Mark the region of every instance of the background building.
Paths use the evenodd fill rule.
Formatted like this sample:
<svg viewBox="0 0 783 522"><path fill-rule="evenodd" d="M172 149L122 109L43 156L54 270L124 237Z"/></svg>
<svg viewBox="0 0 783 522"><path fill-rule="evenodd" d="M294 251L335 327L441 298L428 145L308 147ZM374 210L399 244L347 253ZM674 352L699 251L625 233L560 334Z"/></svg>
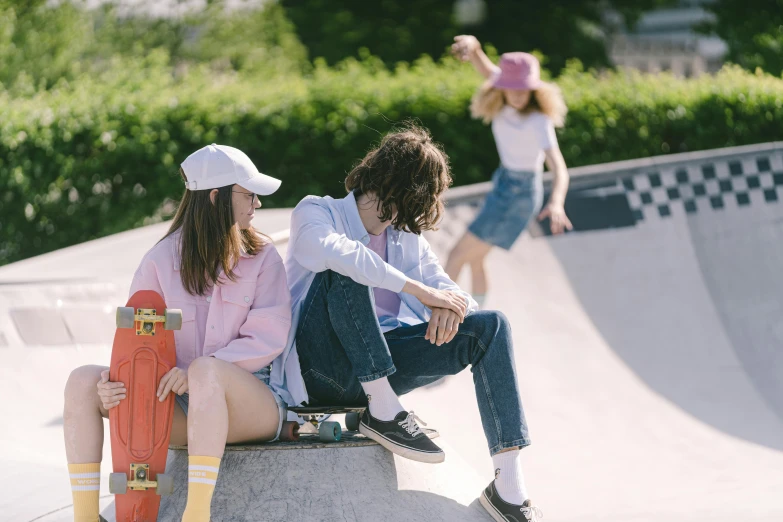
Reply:
<svg viewBox="0 0 783 522"><path fill-rule="evenodd" d="M715 0L680 0L678 4L669 8L655 10L644 13L631 31L624 30L619 17L613 13L607 14L607 26L615 28L614 36L610 38L607 51L613 64L648 72L671 71L675 76L686 77L696 76L706 72L716 72L723 65L727 47L719 37L700 34L696 29L699 25L713 20L714 15L704 9L704 5Z"/></svg>

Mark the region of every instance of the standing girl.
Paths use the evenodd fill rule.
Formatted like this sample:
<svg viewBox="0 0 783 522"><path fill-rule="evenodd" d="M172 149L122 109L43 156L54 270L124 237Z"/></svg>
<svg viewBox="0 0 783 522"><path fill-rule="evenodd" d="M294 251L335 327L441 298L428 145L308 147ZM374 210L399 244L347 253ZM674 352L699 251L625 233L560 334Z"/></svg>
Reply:
<svg viewBox="0 0 783 522"><path fill-rule="evenodd" d="M162 377L157 394L161 402L173 394L176 401L170 443L188 446L190 468L187 505L182 520L186 522L207 522L210 518L210 505L225 444L277 439L285 416L285 403L267 387L270 363L284 349L291 323L291 300L282 259L271 242L251 226L255 208L261 206L255 194L268 195L276 191L281 181L259 173L249 158L236 148L211 144L188 156L180 171L187 188L167 235L144 256L131 284L130 295L140 290L154 290L162 295L168 307L182 309L182 329L175 332L177 366ZM100 465L103 442L103 418L127 396L124 382L108 382L108 367L86 366L74 369L65 387L64 429L67 461L71 478L76 522L98 522Z"/></svg>
<svg viewBox="0 0 783 522"><path fill-rule="evenodd" d="M533 55L520 52L506 53L501 56L499 67L494 65L483 51L479 42L473 35L456 36L451 50L463 61L469 60L487 80L480 88L472 100L471 111L473 117L491 124L501 162L492 177L493 189L487 196L483 208L465 234L451 251L445 269L452 280L456 280L465 264L470 265L472 274L472 293L478 304L482 306L488 288L483 261L494 245L508 250L543 204L542 172L544 160L555 178L548 204L538 216L539 220L549 217L552 234L557 234L573 228L563 209L569 178L563 157L559 149L554 129L563 125L567 109L559 89L555 85L541 81L539 62Z"/></svg>

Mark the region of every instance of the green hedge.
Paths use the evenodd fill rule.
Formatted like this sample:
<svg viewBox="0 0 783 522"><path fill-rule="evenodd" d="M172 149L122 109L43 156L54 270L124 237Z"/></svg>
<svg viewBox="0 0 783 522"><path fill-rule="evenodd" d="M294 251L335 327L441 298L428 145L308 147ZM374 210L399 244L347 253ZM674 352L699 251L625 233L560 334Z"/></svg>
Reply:
<svg viewBox="0 0 783 522"><path fill-rule="evenodd" d="M312 76L269 79L237 75L222 76L197 68L178 76L170 73L165 56L153 54L142 62L109 67L103 75L83 76L69 83L61 81L54 89L21 98L0 92L0 265L161 219L169 211L163 201L180 196L183 189L176 166L192 151L212 141L236 146L248 153L262 171L284 179L280 192L264 200L265 206L293 206L304 194L343 194L342 179L355 161L394 124L413 117L429 128L450 155L457 185L485 181L498 161L490 129L469 117L467 106L479 81L471 67L448 60L437 65L427 60L389 72L372 58L330 69L316 63ZM559 138L568 165L573 166L661 154L779 140L783 129L783 80L730 67L716 75L687 80L620 72L597 75L572 64L559 79L571 111Z"/></svg>

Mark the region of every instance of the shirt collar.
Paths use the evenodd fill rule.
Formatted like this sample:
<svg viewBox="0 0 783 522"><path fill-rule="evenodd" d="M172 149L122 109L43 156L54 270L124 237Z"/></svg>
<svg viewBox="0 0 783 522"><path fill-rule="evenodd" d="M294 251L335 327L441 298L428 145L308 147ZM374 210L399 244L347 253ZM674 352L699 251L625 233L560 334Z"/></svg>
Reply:
<svg viewBox="0 0 783 522"><path fill-rule="evenodd" d="M367 245L370 239L369 234L364 226L359 213L354 192L352 191L343 199L346 219L349 231L352 239L360 241L362 244Z"/></svg>
<svg viewBox="0 0 783 522"><path fill-rule="evenodd" d="M366 246L370 240L370 236L362 222L358 210L355 193L352 191L343 199L346 218L351 237L351 239L357 240ZM391 240L395 244L399 244L401 240L401 232L390 225L387 229L387 240Z"/></svg>
<svg viewBox="0 0 783 522"><path fill-rule="evenodd" d="M387 236L389 240L391 240L394 244L398 244L400 243L401 235L401 231L398 230L391 226L387 227L388 234Z"/></svg>

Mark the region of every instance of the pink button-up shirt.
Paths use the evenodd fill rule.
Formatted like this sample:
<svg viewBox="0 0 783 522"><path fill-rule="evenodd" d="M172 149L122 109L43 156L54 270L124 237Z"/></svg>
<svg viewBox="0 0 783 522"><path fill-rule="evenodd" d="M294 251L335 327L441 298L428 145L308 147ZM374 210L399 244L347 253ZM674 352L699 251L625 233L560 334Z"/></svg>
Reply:
<svg viewBox="0 0 783 522"><path fill-rule="evenodd" d="M284 350L291 325L291 298L282 259L273 244L266 245L255 257L243 253L235 270L236 281L232 282L223 277L227 282L215 285L204 295L195 296L186 293L180 277L179 232L157 243L144 257L134 276L130 291L131 295L139 290L155 290L163 296L168 308L182 309L183 319L182 328L175 332L177 366L186 370L192 361L201 356L212 356L232 363L254 373L269 364Z"/></svg>

